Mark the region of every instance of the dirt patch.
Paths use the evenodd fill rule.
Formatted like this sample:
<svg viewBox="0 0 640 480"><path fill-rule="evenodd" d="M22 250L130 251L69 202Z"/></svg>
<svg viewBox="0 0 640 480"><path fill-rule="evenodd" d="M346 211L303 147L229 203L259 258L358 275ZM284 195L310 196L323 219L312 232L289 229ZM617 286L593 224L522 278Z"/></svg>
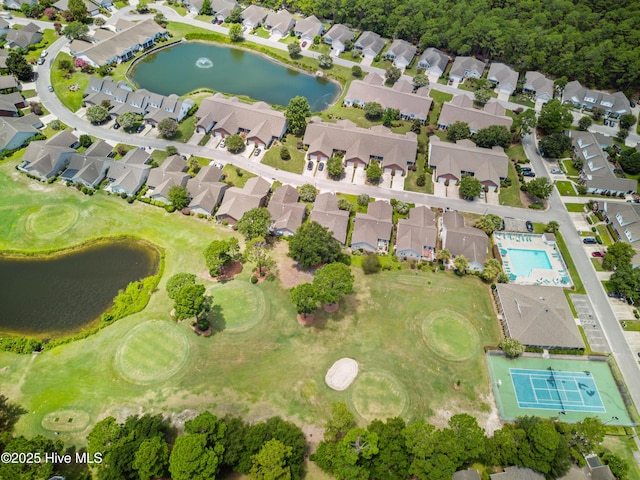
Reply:
<svg viewBox="0 0 640 480"><path fill-rule="evenodd" d="M242 272L243 266L240 261L234 261L231 265L222 267L220 275L216 277L212 277L208 271L204 271L200 276L205 279L213 282L218 281L226 281L230 280L235 276Z"/></svg>
<svg viewBox="0 0 640 480"><path fill-rule="evenodd" d="M339 303L334 303L332 304L324 304L323 306L323 310L328 313L333 313L339 310Z"/></svg>
<svg viewBox="0 0 640 480"><path fill-rule="evenodd" d="M324 435L324 429L316 426L310 425L304 425L302 428L309 450L309 453L313 453L316 449L319 444L323 439Z"/></svg>
<svg viewBox="0 0 640 480"><path fill-rule="evenodd" d="M275 244L273 251L274 258L278 267L278 271L277 275L285 288L291 288L303 283L311 282L313 279L313 271L303 270L299 268L297 262L287 256L288 250L288 243L285 241L280 241Z"/></svg>
<svg viewBox="0 0 640 480"><path fill-rule="evenodd" d="M464 413L469 413L476 418L479 426L485 430L487 436L492 436L495 431L503 428L503 423L501 419L492 393L485 395L480 395L479 400L488 405L489 410L484 409L481 411L468 412L456 405L448 405L441 409L436 410L428 422L439 428L447 428L450 418L454 415Z"/></svg>
<svg viewBox="0 0 640 480"><path fill-rule="evenodd" d="M258 269L254 270L252 274L256 277L258 281L255 283L259 284L265 281L271 273L269 269L263 268L262 271L262 275L259 273L261 273Z"/></svg>
<svg viewBox="0 0 640 480"><path fill-rule="evenodd" d="M328 371L325 377L326 384L331 388L338 391L342 391L348 388L355 379L358 373L358 364L354 359L346 358L342 358L335 362Z"/></svg>
<svg viewBox="0 0 640 480"><path fill-rule="evenodd" d="M314 314L298 314L297 316L297 320L300 325L304 326L308 326L312 324L314 320Z"/></svg>

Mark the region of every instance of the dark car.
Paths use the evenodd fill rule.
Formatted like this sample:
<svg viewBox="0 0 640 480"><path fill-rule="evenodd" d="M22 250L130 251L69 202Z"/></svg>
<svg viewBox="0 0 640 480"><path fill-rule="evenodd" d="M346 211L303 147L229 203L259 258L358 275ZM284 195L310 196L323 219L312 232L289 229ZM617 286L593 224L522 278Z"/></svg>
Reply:
<svg viewBox="0 0 640 480"><path fill-rule="evenodd" d="M114 123L113 128L117 130L118 129L120 128L120 124L118 123Z"/></svg>
<svg viewBox="0 0 640 480"><path fill-rule="evenodd" d="M605 120L603 120L603 124L604 126L608 126L608 122L605 118Z"/></svg>
<svg viewBox="0 0 640 480"><path fill-rule="evenodd" d="M601 257L599 258L605 257L605 252L599 251L595 251L591 253L592 258L593 257Z"/></svg>
<svg viewBox="0 0 640 480"><path fill-rule="evenodd" d="M533 225L531 221L526 221L526 223L525 223L527 231L531 233L534 229Z"/></svg>
<svg viewBox="0 0 640 480"><path fill-rule="evenodd" d="M319 171L323 171L324 165L324 163L319 163L318 165L318 169Z"/></svg>
<svg viewBox="0 0 640 480"><path fill-rule="evenodd" d="M523 171L522 174L523 176L530 177L534 177L536 176L535 172L531 171Z"/></svg>
<svg viewBox="0 0 640 480"><path fill-rule="evenodd" d="M636 104L632 101L630 101L630 106L631 108L635 108Z"/></svg>
<svg viewBox="0 0 640 480"><path fill-rule="evenodd" d="M597 240L593 237L587 237L583 239L583 243L588 244L597 244Z"/></svg>
<svg viewBox="0 0 640 480"><path fill-rule="evenodd" d="M312 170L313 168L313 161L309 161L307 165L307 170Z"/></svg>
<svg viewBox="0 0 640 480"><path fill-rule="evenodd" d="M520 168L521 172L527 172L533 170L529 167L522 167Z"/></svg>
<svg viewBox="0 0 640 480"><path fill-rule="evenodd" d="M144 124L141 124L137 127L136 132L136 133L140 133L144 130L145 126Z"/></svg>
<svg viewBox="0 0 640 480"><path fill-rule="evenodd" d="M612 298L616 298L620 299L623 298L623 294L619 292L609 292L607 293L608 297Z"/></svg>

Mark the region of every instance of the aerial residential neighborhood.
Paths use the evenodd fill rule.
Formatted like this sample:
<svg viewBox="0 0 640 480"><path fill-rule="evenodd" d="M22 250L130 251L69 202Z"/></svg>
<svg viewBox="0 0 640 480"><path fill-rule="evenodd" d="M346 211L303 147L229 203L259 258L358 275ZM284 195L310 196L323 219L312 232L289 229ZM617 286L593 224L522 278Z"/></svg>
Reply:
<svg viewBox="0 0 640 480"><path fill-rule="evenodd" d="M5 1L0 20L0 178L0 480L164 479L405 480L640 479L640 192L640 76L639 5L625 1L609 4L579 0L551 7L543 2L391 2L386 4L238 3L232 0L113 1L109 0Z"/></svg>

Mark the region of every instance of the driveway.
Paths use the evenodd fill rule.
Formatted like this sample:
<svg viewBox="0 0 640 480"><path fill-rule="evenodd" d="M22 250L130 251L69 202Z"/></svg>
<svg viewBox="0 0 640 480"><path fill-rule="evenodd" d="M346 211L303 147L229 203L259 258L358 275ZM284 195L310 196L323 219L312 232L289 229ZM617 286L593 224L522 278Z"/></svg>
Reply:
<svg viewBox="0 0 640 480"><path fill-rule="evenodd" d="M366 173L364 167L356 167L354 173L352 183L358 185L365 185L366 183Z"/></svg>
<svg viewBox="0 0 640 480"><path fill-rule="evenodd" d="M346 167L345 168L345 173L344 177L340 180L340 183L352 183L353 175L354 175L355 167L353 166L348 166Z"/></svg>
<svg viewBox="0 0 640 480"><path fill-rule="evenodd" d="M587 295L571 294L571 300L578 314L580 323L583 327L592 351L604 353L611 353L598 321L592 305Z"/></svg>
<svg viewBox="0 0 640 480"><path fill-rule="evenodd" d="M390 174L388 173L383 173L379 186L381 188L387 189L391 189L391 184L392 178Z"/></svg>
<svg viewBox="0 0 640 480"><path fill-rule="evenodd" d="M432 183L434 183L434 195L439 197L446 198L447 194L447 188L444 183L438 182L437 181Z"/></svg>
<svg viewBox="0 0 640 480"><path fill-rule="evenodd" d="M397 175L393 177L392 190L397 191L404 191L404 185L406 178L406 177L398 175Z"/></svg>

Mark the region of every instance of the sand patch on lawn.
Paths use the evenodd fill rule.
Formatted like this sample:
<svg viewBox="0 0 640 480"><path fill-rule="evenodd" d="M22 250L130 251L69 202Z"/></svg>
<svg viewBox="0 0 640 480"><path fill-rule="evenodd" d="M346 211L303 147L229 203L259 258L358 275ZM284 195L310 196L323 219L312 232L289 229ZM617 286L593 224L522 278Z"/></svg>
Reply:
<svg viewBox="0 0 640 480"><path fill-rule="evenodd" d="M349 387L356 377L358 373L358 364L354 359L348 358L342 358L334 363L328 371L325 377L325 381L328 386L334 390L342 391Z"/></svg>

